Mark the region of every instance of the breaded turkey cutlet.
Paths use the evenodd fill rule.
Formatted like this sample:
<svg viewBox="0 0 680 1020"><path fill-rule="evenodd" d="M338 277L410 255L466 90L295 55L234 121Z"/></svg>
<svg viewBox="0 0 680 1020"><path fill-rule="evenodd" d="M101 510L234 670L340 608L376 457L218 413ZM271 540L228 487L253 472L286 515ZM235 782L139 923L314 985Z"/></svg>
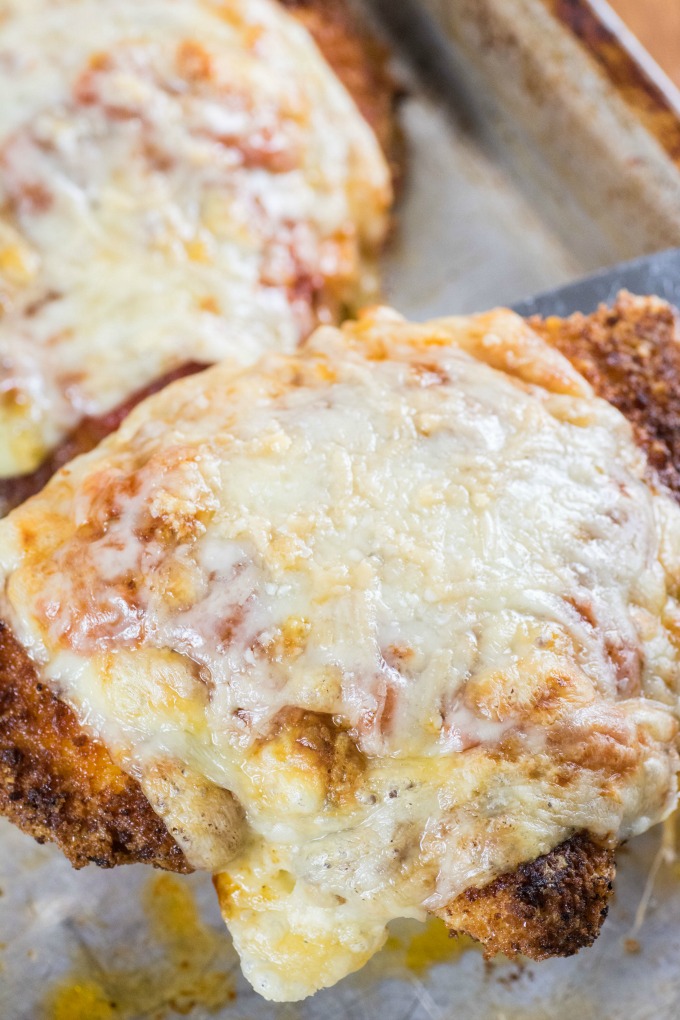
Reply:
<svg viewBox="0 0 680 1020"><path fill-rule="evenodd" d="M226 357L245 365L270 348L289 350L319 322L335 322L376 295L375 260L388 228L392 185L400 160L395 113L396 89L386 67L386 53L344 0L204 0L107 0L105 17L101 0L0 0L0 422L0 514L39 490L58 467L114 429L137 401L174 379Z"/></svg>
<svg viewBox="0 0 680 1020"><path fill-rule="evenodd" d="M293 354L270 353L245 371L224 364L176 382L137 407L113 436L60 471L43 490L0 523L1 604L0 809L27 832L57 843L75 866L145 861L173 871L210 870L248 980L269 999L298 999L358 968L381 946L389 920L433 913L495 951L541 958L571 954L594 941L606 914L618 844L668 815L676 801L680 550L678 418L680 355L677 314L661 300L621 294L614 306L583 317L525 321L505 310L414 325L381 308L338 330L323 326Z"/></svg>

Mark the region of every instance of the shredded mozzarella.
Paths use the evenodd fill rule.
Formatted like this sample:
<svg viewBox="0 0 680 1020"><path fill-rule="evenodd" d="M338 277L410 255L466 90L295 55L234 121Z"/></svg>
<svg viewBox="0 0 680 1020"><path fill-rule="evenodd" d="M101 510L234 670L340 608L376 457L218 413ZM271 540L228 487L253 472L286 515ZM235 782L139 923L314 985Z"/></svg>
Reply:
<svg viewBox="0 0 680 1020"><path fill-rule="evenodd" d="M540 855L581 829L614 844L664 818L676 797L680 509L650 483L627 421L510 311L412 326L384 309L340 330L321 328L296 355L270 354L246 372L222 365L176 384L141 405L100 449L76 461L0 526L4 613L49 682L139 781L194 863L218 872L218 892L247 974L261 993L273 999L298 998L358 967L381 945L390 919L441 910L459 894ZM246 813L240 822L232 794Z"/></svg>

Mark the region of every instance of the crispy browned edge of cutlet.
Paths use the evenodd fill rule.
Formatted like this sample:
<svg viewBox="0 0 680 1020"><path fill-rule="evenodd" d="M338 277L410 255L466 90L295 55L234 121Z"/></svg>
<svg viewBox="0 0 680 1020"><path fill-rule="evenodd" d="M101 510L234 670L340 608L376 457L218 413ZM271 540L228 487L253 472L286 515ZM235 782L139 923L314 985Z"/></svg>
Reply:
<svg viewBox="0 0 680 1020"><path fill-rule="evenodd" d="M91 862L106 867L132 862L144 862L175 871L191 871L183 854L144 796L138 783L114 764L103 744L85 734L73 711L41 683L32 662L7 625L0 620L0 811L39 842L54 840L77 869Z"/></svg>
<svg viewBox="0 0 680 1020"><path fill-rule="evenodd" d="M404 159L404 140L395 111L402 92L389 68L389 51L373 30L368 28L349 0L279 0L309 31L325 58L351 95L360 111L372 128L389 162L393 180L398 187L402 175Z"/></svg>
<svg viewBox="0 0 680 1020"><path fill-rule="evenodd" d="M579 833L545 855L519 866L515 871L502 875L485 887L467 890L439 913L451 931L470 935L482 943L487 957L502 953L510 957L521 954L535 960L572 955L595 941L606 917L615 874L614 851L596 845L585 833Z"/></svg>
<svg viewBox="0 0 680 1020"><path fill-rule="evenodd" d="M144 797L137 783L113 764L104 746L81 730L74 713L40 681L35 668L6 625L0 627L0 812L40 841L54 840L77 868L91 861L103 866L143 861L171 871L190 871L188 862ZM680 429L680 344L676 314L668 305L654 298L637 300L623 293L611 309L603 308L591 316L575 315L568 319L532 320L532 326L571 360L599 393L627 415L654 471L679 499ZM523 954L535 959L572 954L595 940L605 917L615 871L614 850L600 846L587 833L579 831L550 852L478 889L468 890L439 912L453 932L466 932L484 943L487 953Z"/></svg>

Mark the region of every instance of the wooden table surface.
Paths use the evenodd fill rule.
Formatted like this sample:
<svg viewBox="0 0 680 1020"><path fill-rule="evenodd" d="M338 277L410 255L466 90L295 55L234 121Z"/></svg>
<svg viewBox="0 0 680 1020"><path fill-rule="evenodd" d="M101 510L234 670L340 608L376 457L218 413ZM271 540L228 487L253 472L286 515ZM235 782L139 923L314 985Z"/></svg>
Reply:
<svg viewBox="0 0 680 1020"><path fill-rule="evenodd" d="M680 86L680 0L609 0L611 5L634 32L671 78Z"/></svg>

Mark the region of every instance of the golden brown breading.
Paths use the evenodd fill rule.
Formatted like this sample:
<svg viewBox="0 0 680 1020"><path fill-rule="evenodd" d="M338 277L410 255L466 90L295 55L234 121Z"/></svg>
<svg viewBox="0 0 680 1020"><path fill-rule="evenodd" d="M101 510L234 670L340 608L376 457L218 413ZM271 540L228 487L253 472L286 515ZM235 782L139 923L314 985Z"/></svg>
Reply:
<svg viewBox="0 0 680 1020"><path fill-rule="evenodd" d="M611 309L603 306L590 316L576 314L567 319L551 318L530 320L532 327L550 343L558 348L591 384L598 395L612 403L633 424L637 440L644 449L654 470L676 497L680 499L680 337L677 312L665 302L653 297L641 299L622 291Z"/></svg>
<svg viewBox="0 0 680 1020"><path fill-rule="evenodd" d="M0 633L0 810L40 840L53 839L78 867L90 860L105 866L144 860L169 870L190 871L185 858L146 801L135 781L114 766L103 746L80 731L74 714L41 685L27 656L5 626ZM662 301L621 296L612 310L601 309L594 315L531 322L535 329L559 348L590 381L598 393L616 405L633 422L638 439L658 472L680 500L680 448L673 430L678 418L678 400L672 382L680 377L676 315ZM535 861L528 863L479 890L470 890L440 912L452 930L466 932L484 942L487 952L522 953L535 959L571 954L594 941L604 919L614 873L613 851L598 846L582 832Z"/></svg>
<svg viewBox="0 0 680 1020"><path fill-rule="evenodd" d="M0 622L0 812L41 843L54 840L77 869L91 862L105 867L134 862L144 862L175 871L191 871L183 854L150 806L136 781L115 766L103 745L83 732L73 711L40 682L35 669L22 646L14 639L8 626Z"/></svg>
<svg viewBox="0 0 680 1020"><path fill-rule="evenodd" d="M483 888L467 890L439 913L452 932L468 934L483 943L487 959L498 953L513 957L520 953L534 960L541 960L556 956L570 956L594 942L606 917L615 874L614 851L597 846L586 834L578 834L548 853L500 877Z"/></svg>
<svg viewBox="0 0 680 1020"><path fill-rule="evenodd" d="M389 160L394 180L398 183L403 167L403 140L395 114L395 102L400 97L396 84L388 69L388 51L365 26L360 25L347 0L280 0L283 4L310 32L327 61L353 97L359 109L374 131Z"/></svg>

